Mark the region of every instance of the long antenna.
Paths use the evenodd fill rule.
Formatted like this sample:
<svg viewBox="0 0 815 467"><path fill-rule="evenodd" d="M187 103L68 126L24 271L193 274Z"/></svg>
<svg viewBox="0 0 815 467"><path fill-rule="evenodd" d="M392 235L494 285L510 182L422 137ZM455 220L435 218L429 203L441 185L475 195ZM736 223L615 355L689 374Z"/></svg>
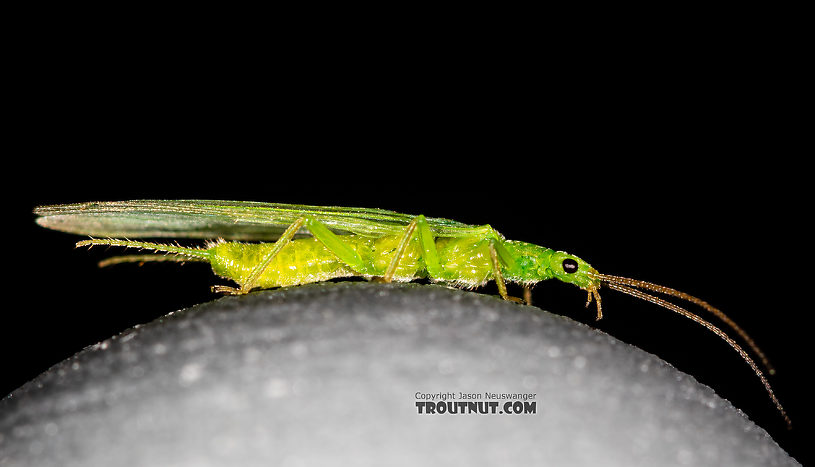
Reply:
<svg viewBox="0 0 815 467"><path fill-rule="evenodd" d="M727 342L750 366L763 384L772 401L784 419L788 428L791 428L791 421L786 412L778 400L765 376L756 364L746 352L731 338L723 331L717 327L694 314L674 304L636 289L631 288L616 282L604 282L610 288L632 296L652 303L677 313L701 325ZM615 276L605 276L608 277L617 277Z"/></svg>
<svg viewBox="0 0 815 467"><path fill-rule="evenodd" d="M770 375L775 374L775 370L768 359L755 342L749 335L730 318L724 313L703 300L683 292L667 287L644 281L617 276L601 274L596 274L597 278L604 282L609 283L623 284L632 287L645 289L672 296L682 299L697 305L712 313L723 322L732 328L747 344L759 358Z"/></svg>

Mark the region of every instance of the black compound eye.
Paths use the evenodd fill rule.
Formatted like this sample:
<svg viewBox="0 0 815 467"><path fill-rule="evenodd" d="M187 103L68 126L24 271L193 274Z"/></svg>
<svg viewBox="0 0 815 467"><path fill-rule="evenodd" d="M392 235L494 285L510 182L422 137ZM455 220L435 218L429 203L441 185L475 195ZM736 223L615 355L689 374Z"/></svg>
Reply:
<svg viewBox="0 0 815 467"><path fill-rule="evenodd" d="M578 264L575 260L568 258L563 260L562 265L564 271L569 274L577 272L578 268Z"/></svg>

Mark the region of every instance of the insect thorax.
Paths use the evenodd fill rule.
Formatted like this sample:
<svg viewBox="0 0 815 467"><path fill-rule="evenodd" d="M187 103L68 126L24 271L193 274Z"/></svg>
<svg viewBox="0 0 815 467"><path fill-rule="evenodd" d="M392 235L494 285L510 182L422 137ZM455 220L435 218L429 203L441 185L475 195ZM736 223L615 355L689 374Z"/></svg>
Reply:
<svg viewBox="0 0 815 467"><path fill-rule="evenodd" d="M553 278L554 274L550 268L550 260L555 250L525 242L506 240L503 245L516 257L516 264L514 268L506 268L504 273L506 280L524 284L533 284L545 280Z"/></svg>

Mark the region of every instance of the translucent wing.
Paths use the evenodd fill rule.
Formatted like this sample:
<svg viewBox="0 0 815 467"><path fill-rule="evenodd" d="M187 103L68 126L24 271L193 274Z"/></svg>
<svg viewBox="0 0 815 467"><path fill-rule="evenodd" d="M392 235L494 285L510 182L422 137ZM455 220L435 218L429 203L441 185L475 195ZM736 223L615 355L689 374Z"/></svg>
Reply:
<svg viewBox="0 0 815 467"><path fill-rule="evenodd" d="M352 233L371 236L396 235L404 231L404 227L416 216L379 209L311 206L254 202L197 200L135 200L111 202L94 202L36 207L34 213L39 216L35 222L45 227L66 232L101 237L120 237L135 238L158 237L193 238L221 238L237 240L274 240L299 217L310 216L320 221L339 234ZM473 226L442 218L428 218L428 224L438 237L455 237L468 236L483 231L483 227ZM301 234L309 233L304 229Z"/></svg>

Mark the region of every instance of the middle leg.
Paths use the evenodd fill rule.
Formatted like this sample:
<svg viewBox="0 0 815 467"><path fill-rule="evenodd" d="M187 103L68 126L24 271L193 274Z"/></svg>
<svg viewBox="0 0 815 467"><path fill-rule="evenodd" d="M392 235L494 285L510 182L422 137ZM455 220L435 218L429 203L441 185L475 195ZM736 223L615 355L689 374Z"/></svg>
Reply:
<svg viewBox="0 0 815 467"><path fill-rule="evenodd" d="M439 262L438 254L435 243L435 239L424 215L419 215L411 221L401 239L395 255L391 261L383 277L383 282L391 282L408 246L414 235L418 235L423 260L426 271L429 277L434 278L440 278L442 269Z"/></svg>

